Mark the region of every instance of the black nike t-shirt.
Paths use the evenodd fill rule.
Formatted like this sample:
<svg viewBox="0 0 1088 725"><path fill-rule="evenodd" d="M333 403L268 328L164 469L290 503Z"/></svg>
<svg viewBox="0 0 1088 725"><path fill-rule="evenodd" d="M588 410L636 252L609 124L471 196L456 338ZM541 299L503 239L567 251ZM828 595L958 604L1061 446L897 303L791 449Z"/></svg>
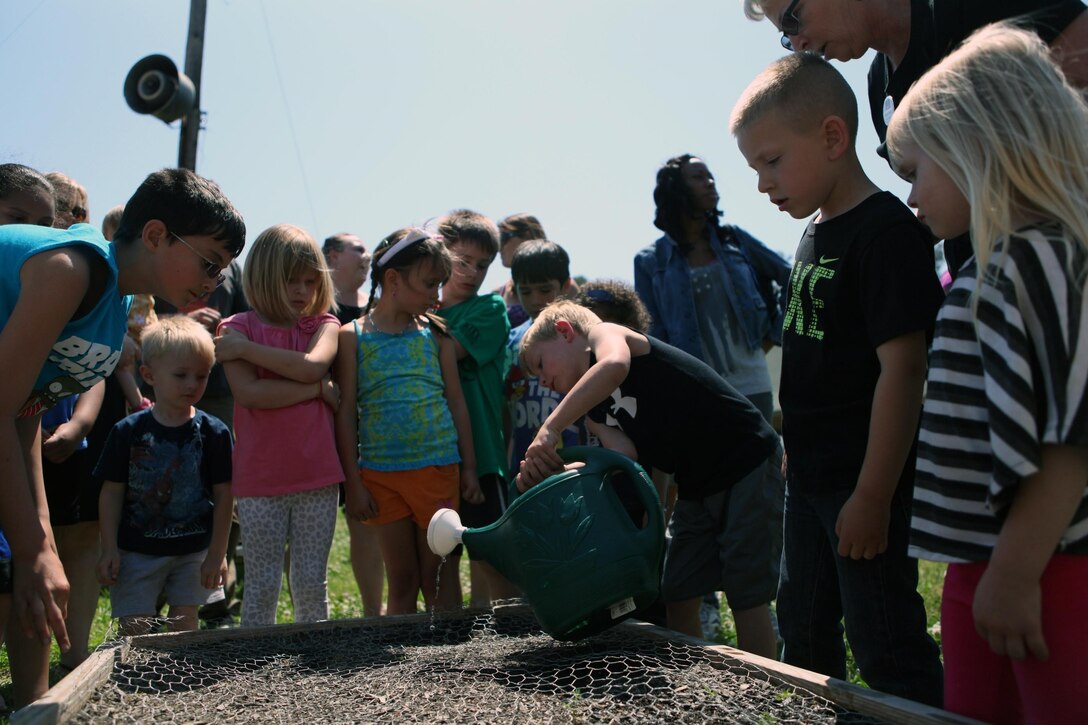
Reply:
<svg viewBox="0 0 1088 725"><path fill-rule="evenodd" d="M788 290L788 303L783 326L783 359L780 397L783 414L783 433L792 485L811 490L854 487L866 451L875 385L881 370L876 348L889 340L921 330L931 337L943 294L934 269L934 256L930 234L905 205L889 192L878 192L844 214L819 224L811 222L800 242Z"/></svg>
<svg viewBox="0 0 1088 725"><path fill-rule="evenodd" d="M777 447L778 437L755 407L711 368L693 356L647 335L651 347L647 354L632 357L628 375L612 395L589 412L589 418L596 423L618 428L632 440L638 452L640 464L648 470L653 467L675 475L679 498L699 499L727 489L765 461Z"/></svg>

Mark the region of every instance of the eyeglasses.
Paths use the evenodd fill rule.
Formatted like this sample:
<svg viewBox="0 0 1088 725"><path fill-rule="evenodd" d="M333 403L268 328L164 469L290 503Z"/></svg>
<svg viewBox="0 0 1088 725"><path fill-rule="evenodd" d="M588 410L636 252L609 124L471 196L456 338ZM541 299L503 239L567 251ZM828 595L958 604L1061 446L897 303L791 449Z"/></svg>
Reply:
<svg viewBox="0 0 1088 725"><path fill-rule="evenodd" d="M172 232L168 233L179 241L197 256L204 262L203 268L208 278L215 280L217 288L223 283L225 278L222 272L223 266L212 261L196 250L193 246L180 236Z"/></svg>
<svg viewBox="0 0 1088 725"><path fill-rule="evenodd" d="M800 0L792 0L789 5L785 8L779 24L782 34L780 41L783 48L791 51L795 50L789 36L797 35L800 31L800 22L795 13L796 7Z"/></svg>

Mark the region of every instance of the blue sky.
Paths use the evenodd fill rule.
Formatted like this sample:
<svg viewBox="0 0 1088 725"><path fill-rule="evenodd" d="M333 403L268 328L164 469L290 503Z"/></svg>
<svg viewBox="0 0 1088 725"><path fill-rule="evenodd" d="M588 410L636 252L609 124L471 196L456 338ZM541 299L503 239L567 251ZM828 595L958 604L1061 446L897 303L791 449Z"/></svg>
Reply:
<svg viewBox="0 0 1088 725"><path fill-rule="evenodd" d="M654 173L666 158L689 151L704 157L717 177L726 221L739 225L781 252L791 255L805 223L781 214L760 194L727 129L731 107L751 78L782 52L773 25L746 20L738 0L553 0L530 3L524 0L208 0L201 106L208 116L199 143L197 171L218 181L246 217L250 240L271 224L290 221L319 238L344 230L359 234L370 247L392 230L464 206L497 218L523 210L538 215L550 236L570 252L573 274L631 280L634 253L660 235L652 225ZM0 162L15 161L46 171L64 171L88 187L92 220L97 224L109 207L124 202L148 172L177 162L178 127L129 111L120 91L129 68L143 56L161 52L183 66L189 0L4 0L0 5L0 84L7 102L0 117ZM876 137L862 111L860 156L876 183L904 197L907 189L875 155ZM863 101L868 59L837 65ZM496 261L484 285L494 288L507 273Z"/></svg>

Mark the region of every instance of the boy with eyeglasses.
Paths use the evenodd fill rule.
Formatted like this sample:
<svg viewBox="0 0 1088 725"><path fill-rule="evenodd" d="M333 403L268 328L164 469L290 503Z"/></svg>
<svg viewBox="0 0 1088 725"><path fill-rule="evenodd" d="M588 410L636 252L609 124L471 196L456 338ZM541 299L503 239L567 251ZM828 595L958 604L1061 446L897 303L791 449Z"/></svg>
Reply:
<svg viewBox="0 0 1088 725"><path fill-rule="evenodd" d="M15 622L24 633L48 643L52 632L62 650L69 648L64 620L69 587L53 545L41 473L40 414L65 397L85 391L111 373L120 357L131 294L147 292L181 307L215 289L220 269L242 250L246 231L242 217L216 184L184 169L165 169L149 175L128 202L113 242L107 243L96 228L80 223L65 230L18 224L0 227L0 366L5 372L0 392L6 423L0 425L0 524L11 545L10 576L0 583L0 592L7 584ZM185 244L176 243L177 235L185 236ZM8 612L2 612L0 624L6 622Z"/></svg>
<svg viewBox="0 0 1088 725"><path fill-rule="evenodd" d="M499 231L496 223L484 215L468 210L454 210L439 220L438 231L451 255L453 263L450 279L442 286L441 301L437 314L447 322L457 355L459 376L470 418L479 481L485 500L480 504L462 502L460 514L467 527L480 527L495 522L504 512L506 469L502 417L504 404L503 385L508 365L506 343L510 330L505 302L496 293L479 294L480 287L499 250ZM513 596L517 593L506 580L486 562L471 561L471 601L474 606L487 606L491 600Z"/></svg>
<svg viewBox="0 0 1088 725"><path fill-rule="evenodd" d="M825 59L799 52L772 63L748 87L734 109L730 124L741 152L757 176L757 187L780 210L799 220L814 214L797 249L783 325L783 359L780 391L785 449L788 463L782 565L777 607L785 662L842 679L846 677L843 626L863 678L873 688L940 707L943 681L938 648L927 632L925 606L917 591L918 563L907 554L917 434L926 370L927 345L943 295L935 273L931 236L901 200L875 186L862 169L855 147L858 120L856 99L844 78Z"/></svg>

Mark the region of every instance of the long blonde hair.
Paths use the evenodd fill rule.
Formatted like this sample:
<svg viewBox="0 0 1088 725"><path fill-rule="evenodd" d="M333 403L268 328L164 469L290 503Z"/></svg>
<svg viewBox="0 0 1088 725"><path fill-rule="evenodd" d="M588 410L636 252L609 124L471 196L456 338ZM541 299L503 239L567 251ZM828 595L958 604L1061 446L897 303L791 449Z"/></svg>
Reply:
<svg viewBox="0 0 1088 725"><path fill-rule="evenodd" d="M1075 243L1088 248L1088 107L1052 60L1045 44L1034 34L1001 22L983 27L926 74L909 91L890 122L887 137L891 159L896 166L903 146L913 143L946 172L970 204L970 228L981 280L996 245L1015 231L1016 224L1035 219L1058 221Z"/></svg>
<svg viewBox="0 0 1088 725"><path fill-rule="evenodd" d="M245 295L252 307L270 322L277 324L291 323L297 314L290 304L288 294L288 282L292 275L303 270L312 270L318 273L317 289L310 305L302 311L302 315L314 315L334 309L334 294L330 275L320 246L304 229L288 224L279 224L265 230L257 237L246 259L243 271L243 287Z"/></svg>

